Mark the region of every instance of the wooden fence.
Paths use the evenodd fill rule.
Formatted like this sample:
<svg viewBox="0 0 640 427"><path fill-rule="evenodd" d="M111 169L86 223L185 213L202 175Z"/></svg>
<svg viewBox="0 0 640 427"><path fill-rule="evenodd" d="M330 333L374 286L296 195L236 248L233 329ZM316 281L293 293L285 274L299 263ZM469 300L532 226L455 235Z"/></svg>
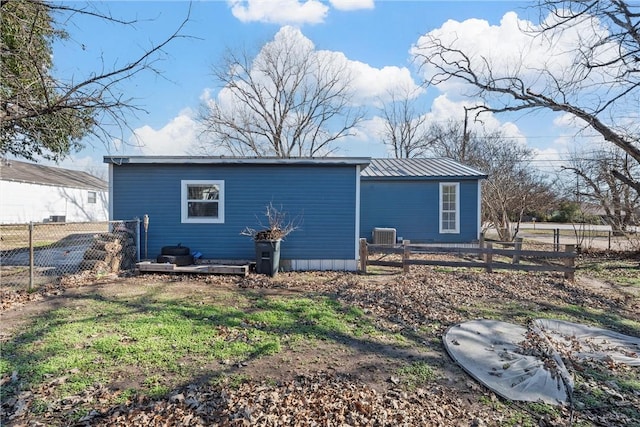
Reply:
<svg viewBox="0 0 640 427"><path fill-rule="evenodd" d="M564 273L564 277L570 280L574 280L576 252L574 244L565 245L564 252L555 251L523 250L521 240L511 243L512 249L498 248L494 247L494 243L486 242L479 247L449 247L418 244L412 244L407 239L399 245L375 245L367 243L366 239L360 239L360 270L366 273L368 265L398 267L409 273L410 265L427 265L453 267L482 268L489 272L498 269L533 271L555 271ZM454 261L446 259L419 259L412 257L418 254L439 254L456 255L460 257L461 261ZM379 259L375 260L370 258L371 253L384 254L401 254L401 261L395 261ZM538 263L520 263L524 258ZM552 263L548 260L560 260L560 263ZM507 257L510 262L505 261L503 257ZM468 259L463 259L464 255Z"/></svg>

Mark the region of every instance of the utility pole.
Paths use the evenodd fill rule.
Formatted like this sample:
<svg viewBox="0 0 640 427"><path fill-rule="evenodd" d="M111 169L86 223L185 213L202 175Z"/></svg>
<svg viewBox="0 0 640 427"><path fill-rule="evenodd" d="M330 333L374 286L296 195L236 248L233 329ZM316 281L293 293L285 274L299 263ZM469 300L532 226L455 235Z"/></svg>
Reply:
<svg viewBox="0 0 640 427"><path fill-rule="evenodd" d="M466 106L464 108L464 117L463 132L461 149L460 156L460 161L464 163L466 155L466 150L468 143L469 139L468 124L468 110Z"/></svg>

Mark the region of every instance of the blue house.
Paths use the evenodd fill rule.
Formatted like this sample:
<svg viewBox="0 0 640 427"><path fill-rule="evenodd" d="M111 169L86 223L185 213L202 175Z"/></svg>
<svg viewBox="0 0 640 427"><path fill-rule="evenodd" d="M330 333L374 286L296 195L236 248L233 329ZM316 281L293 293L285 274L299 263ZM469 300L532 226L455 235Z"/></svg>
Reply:
<svg viewBox="0 0 640 427"><path fill-rule="evenodd" d="M377 238L388 239L387 230L393 230L397 240L405 239L415 243L467 243L478 239L481 231L481 180L487 178L486 174L447 158L422 158L418 159L372 159L368 167L361 172L361 211L360 236L372 243Z"/></svg>
<svg viewBox="0 0 640 427"><path fill-rule="evenodd" d="M164 246L181 244L201 253L205 259L224 260L253 260L256 254L252 240L240 234L245 227L257 227L266 221L263 214L269 204L286 211L290 218L300 218L300 227L287 237L281 247L281 267L293 270L357 270L359 237L371 237L374 228L394 228L400 237L414 241L466 242L477 239L480 228L480 180L486 175L446 159L420 159L372 160L368 158L255 158L168 156L108 156L103 159L109 165L110 219L142 218L145 214L149 216L149 225L141 253L143 258L155 258Z"/></svg>
<svg viewBox="0 0 640 427"><path fill-rule="evenodd" d="M266 221L263 214L270 203L286 212L290 218L300 218L299 229L287 236L281 247L281 266L286 269L299 270L357 270L360 211L359 196L360 170L369 164L369 158L329 158L305 159L198 157L164 157L130 156L126 157L105 157L104 161L109 164L111 205L110 218L142 218L146 213L149 217L148 234L146 238L146 257L144 247L141 253L143 258L155 258L164 246L181 244L201 253L203 258L221 260L253 260L255 256L254 244L250 238L240 234L245 227L257 227Z"/></svg>

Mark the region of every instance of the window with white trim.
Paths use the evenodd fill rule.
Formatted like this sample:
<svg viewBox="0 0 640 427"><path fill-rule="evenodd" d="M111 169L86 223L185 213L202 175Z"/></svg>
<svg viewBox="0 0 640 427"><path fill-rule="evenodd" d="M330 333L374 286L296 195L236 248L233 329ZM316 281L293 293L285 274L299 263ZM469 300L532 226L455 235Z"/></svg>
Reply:
<svg viewBox="0 0 640 427"><path fill-rule="evenodd" d="M440 233L459 233L459 183L440 183L440 207L439 211Z"/></svg>
<svg viewBox="0 0 640 427"><path fill-rule="evenodd" d="M181 180L181 219L182 223L224 223L224 181L220 180Z"/></svg>
<svg viewBox="0 0 640 427"><path fill-rule="evenodd" d="M94 204L97 203L97 193L94 191L88 191L88 198L87 202L90 204Z"/></svg>

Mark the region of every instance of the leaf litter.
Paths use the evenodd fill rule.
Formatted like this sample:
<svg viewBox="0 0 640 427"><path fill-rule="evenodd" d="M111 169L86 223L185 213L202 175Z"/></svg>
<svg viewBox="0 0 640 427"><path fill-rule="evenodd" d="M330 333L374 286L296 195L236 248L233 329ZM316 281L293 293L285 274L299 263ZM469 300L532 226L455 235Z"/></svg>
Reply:
<svg viewBox="0 0 640 427"><path fill-rule="evenodd" d="M622 318L640 322L640 301L606 290L586 289L555 274L487 273L467 270L441 271L428 267L414 267L409 274L358 275L330 272L280 274L274 278L252 274L246 277L149 275L119 279L117 286L163 281L184 284L195 282L263 292L296 292L330 295L346 306L357 307L379 328L414 338L442 356L441 375L435 380L409 389L398 377L391 375L382 383L370 384L366 371L346 373L323 366L290 376L262 378L258 375L245 377L241 382L193 383L178 386L161 399L138 394L128 396L106 384L93 384L78 394L56 400L53 392L65 379L58 378L3 400L1 418L6 425L185 426L299 425L304 426L478 426L519 424L529 417L538 425L606 425L617 426L640 425L640 391L632 384L640 384L638 370L608 361L569 362L574 373L581 378L576 383L576 401L573 407L561 407L555 410L537 410L503 400L455 368L445 354L439 339L449 326L466 320L493 316L508 321L526 323L533 312L536 316L568 306L576 307L575 316L584 310L585 321L591 321L587 312L617 313ZM95 284L86 277L78 277L46 288L35 294L1 295L0 308L5 312L55 296L62 297L67 289ZM606 372L607 379L616 374L630 379L631 387L615 379L601 380ZM2 385L22 381L14 374L0 379ZM617 328L623 333L638 333L621 322ZM386 359L382 355L376 363L384 364ZM597 403L587 399L599 395Z"/></svg>

